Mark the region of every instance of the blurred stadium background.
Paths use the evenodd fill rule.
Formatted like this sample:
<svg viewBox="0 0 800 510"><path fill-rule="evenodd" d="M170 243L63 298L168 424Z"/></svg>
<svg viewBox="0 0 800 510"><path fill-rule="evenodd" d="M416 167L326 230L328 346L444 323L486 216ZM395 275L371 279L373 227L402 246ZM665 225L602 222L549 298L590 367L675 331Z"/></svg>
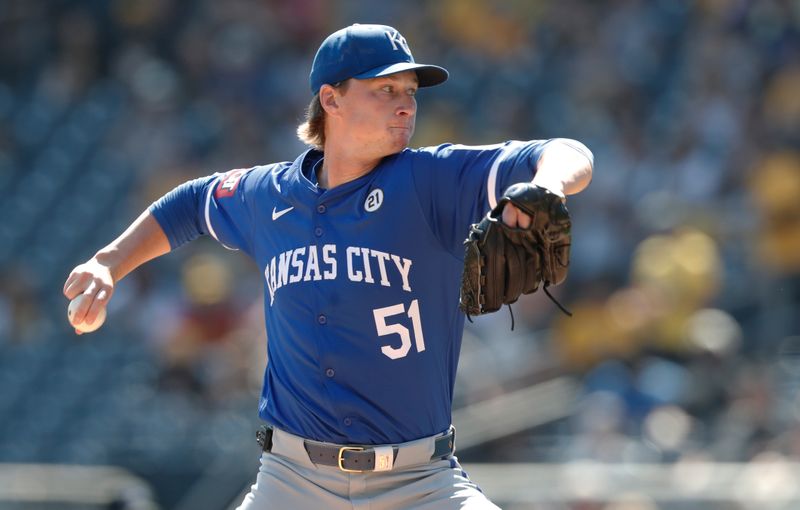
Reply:
<svg viewBox="0 0 800 510"><path fill-rule="evenodd" d="M61 286L70 269L118 234L149 203L187 178L294 157L303 148L293 133L309 98L306 82L312 56L325 34L353 22L383 22L401 29L419 60L443 64L452 72L447 85L421 92L416 146L451 141L480 144L512 139L571 137L585 141L596 155L596 175L590 189L569 201L574 218L573 263L569 280L556 293L576 315L568 320L540 294L516 304L516 330L505 311L478 320L466 330L455 403L461 460L487 493L506 509L586 510L787 509L800 506L800 67L800 3L796 0L694 0L525 1L462 0L377 2L365 0L1 0L0 10L0 260L0 509L225 509L235 504L257 470L256 409L264 357L260 275L243 257L202 239L142 268L119 285L103 330L79 339L67 326Z"/></svg>

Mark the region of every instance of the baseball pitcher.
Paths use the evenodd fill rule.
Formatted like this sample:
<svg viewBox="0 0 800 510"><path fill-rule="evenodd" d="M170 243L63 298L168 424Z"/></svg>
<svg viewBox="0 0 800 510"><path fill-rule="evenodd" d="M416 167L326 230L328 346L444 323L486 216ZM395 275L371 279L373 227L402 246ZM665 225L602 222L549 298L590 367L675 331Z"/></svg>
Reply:
<svg viewBox="0 0 800 510"><path fill-rule="evenodd" d="M524 294L564 279L568 263L569 225L564 196L582 191L591 179L593 155L581 142L565 139L514 141L485 146L444 145L414 149L407 148L415 127L417 89L444 83L449 73L441 67L416 63L405 38L391 26L357 24L337 31L324 40L313 61L310 76L311 104L297 134L311 147L291 161L233 170L183 183L153 204L118 238L71 272L63 288L67 299L88 295L72 323L91 322L106 306L118 281L138 266L205 234L229 248L246 252L257 264L264 281L268 357L258 411L266 425L259 435L261 466L256 481L239 509L497 509L465 474L455 456L455 431L451 423L451 406L465 315L490 312Z"/></svg>

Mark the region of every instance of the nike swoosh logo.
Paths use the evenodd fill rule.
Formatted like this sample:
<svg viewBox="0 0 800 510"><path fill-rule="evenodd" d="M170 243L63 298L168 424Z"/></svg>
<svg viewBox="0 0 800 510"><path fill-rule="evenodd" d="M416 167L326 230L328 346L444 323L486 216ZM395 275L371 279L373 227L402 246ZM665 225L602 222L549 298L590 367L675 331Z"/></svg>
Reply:
<svg viewBox="0 0 800 510"><path fill-rule="evenodd" d="M291 207L284 209L278 212L274 206L272 213L272 220L274 221L294 209Z"/></svg>

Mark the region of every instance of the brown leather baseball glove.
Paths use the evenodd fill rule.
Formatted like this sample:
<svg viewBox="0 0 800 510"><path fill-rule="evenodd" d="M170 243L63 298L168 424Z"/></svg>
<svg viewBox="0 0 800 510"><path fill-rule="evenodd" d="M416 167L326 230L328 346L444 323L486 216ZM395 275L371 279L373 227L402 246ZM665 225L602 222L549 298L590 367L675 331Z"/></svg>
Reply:
<svg viewBox="0 0 800 510"><path fill-rule="evenodd" d="M542 285L546 292L547 286L560 284L567 277L571 239L571 220L563 198L546 189L529 183L519 183L508 188L496 207L480 222L471 226L465 245L464 269L461 284L460 307L468 316L494 312L504 305L516 302L520 295L533 293ZM508 201L533 218L529 228L515 228L505 225L502 220L502 211Z"/></svg>

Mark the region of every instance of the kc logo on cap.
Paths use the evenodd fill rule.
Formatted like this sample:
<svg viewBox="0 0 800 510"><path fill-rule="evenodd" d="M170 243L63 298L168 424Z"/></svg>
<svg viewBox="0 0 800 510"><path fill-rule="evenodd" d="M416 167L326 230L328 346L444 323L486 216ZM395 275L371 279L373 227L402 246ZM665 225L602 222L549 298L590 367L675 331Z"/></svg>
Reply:
<svg viewBox="0 0 800 510"><path fill-rule="evenodd" d="M420 64L415 62L407 41L396 28L384 25L355 24L335 32L326 38L318 50L314 59L309 79L312 94L317 94L323 84L333 85L351 78L366 79L412 70L416 72L420 87L434 86L443 82L448 78L448 73L444 68L434 65Z"/></svg>
<svg viewBox="0 0 800 510"><path fill-rule="evenodd" d="M393 29L390 31L386 31L385 33L391 43L394 50L402 49L406 53L411 57L411 52L407 42L405 38L401 35L399 31Z"/></svg>

